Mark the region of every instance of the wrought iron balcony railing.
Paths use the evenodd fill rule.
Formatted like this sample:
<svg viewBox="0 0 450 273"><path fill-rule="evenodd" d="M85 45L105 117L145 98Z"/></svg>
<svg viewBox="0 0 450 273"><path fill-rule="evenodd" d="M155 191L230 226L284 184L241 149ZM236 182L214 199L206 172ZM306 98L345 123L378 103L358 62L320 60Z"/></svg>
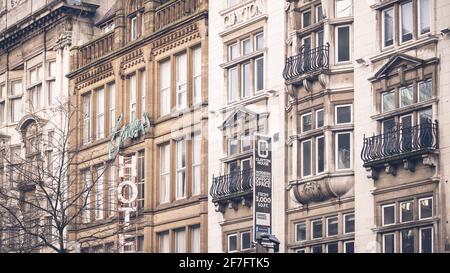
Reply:
<svg viewBox="0 0 450 273"><path fill-rule="evenodd" d="M406 127L404 128L400 125L395 126L394 128L385 133L367 138L364 136L363 148L361 153L361 157L364 162L364 167L370 167L381 164L416 156L435 151L439 148L439 127L437 122L435 123L426 123L410 127Z"/></svg>
<svg viewBox="0 0 450 273"><path fill-rule="evenodd" d="M213 202L229 199L252 193L253 187L253 169L248 169L243 171L239 172L232 173L218 177L213 177L213 182L212 186L210 190L210 195L212 196Z"/></svg>
<svg viewBox="0 0 450 273"><path fill-rule="evenodd" d="M329 43L309 50L307 50L302 46L298 55L293 56L286 59L285 67L283 72L283 76L285 80L289 80L308 73L329 69Z"/></svg>

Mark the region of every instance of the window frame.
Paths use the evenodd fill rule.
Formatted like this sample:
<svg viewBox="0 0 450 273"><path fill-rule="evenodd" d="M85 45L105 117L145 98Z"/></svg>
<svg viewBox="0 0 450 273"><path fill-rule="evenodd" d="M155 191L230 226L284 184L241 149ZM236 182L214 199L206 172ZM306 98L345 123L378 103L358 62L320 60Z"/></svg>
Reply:
<svg viewBox="0 0 450 273"><path fill-rule="evenodd" d="M427 197L419 198L418 201L418 219L421 220L432 219L434 216L434 200L433 196L429 196L431 197ZM422 215L421 206L421 202L424 200L431 200L431 207L432 213L431 217L423 218Z"/></svg>
<svg viewBox="0 0 450 273"><path fill-rule="evenodd" d="M159 173L160 173L159 178L159 203L161 204L165 204L170 203L171 197L171 162L170 158L171 154L171 147L170 143L166 143L164 144L160 144L159 147L160 152ZM170 166L165 166L165 170L163 173L162 165L163 159L170 164L168 165ZM165 186L164 184L165 190L165 196L163 196L162 189L163 182L163 178L165 178ZM164 152L164 158L163 157L163 150ZM165 162L164 165L166 165Z"/></svg>
<svg viewBox="0 0 450 273"><path fill-rule="evenodd" d="M397 204L395 203L391 203L387 204L381 205L381 226L391 226L396 224L397 222ZM384 209L388 207L393 207L394 209L394 216L393 223L385 224L385 213Z"/></svg>
<svg viewBox="0 0 450 273"><path fill-rule="evenodd" d="M252 249L252 232L249 230L245 231L240 232L240 251L248 251ZM249 242L250 244L248 248L244 248L243 243L244 240L243 239L244 234L249 234L250 237L249 238L250 241Z"/></svg>
<svg viewBox="0 0 450 273"><path fill-rule="evenodd" d="M421 37L431 33L432 29L432 19L433 15L432 8L432 0L427 0L429 5L429 15L428 13L429 19L429 31L425 32L422 32L422 17L421 19L422 12L421 14L422 8L422 1L424 0L417 0L417 25L418 37Z"/></svg>
<svg viewBox="0 0 450 273"><path fill-rule="evenodd" d="M187 144L185 139L180 139L176 141L176 175L176 191L175 189L176 196L176 200L179 200L187 198L187 147L186 143ZM179 186L183 186L184 192L183 190L182 195L179 195ZM179 175L182 174L184 178L184 181L179 181ZM181 144L183 150L181 151L181 155L179 154L180 150L179 151L180 147ZM184 166L180 166L179 164L183 165L183 160L184 162ZM181 156L181 158L178 157Z"/></svg>
<svg viewBox="0 0 450 273"><path fill-rule="evenodd" d="M353 124L354 119L353 116L353 104L338 104L340 105L335 105L335 125L348 125ZM338 123L338 109L341 108L347 108L345 107L350 107L350 122L342 123Z"/></svg>
<svg viewBox="0 0 450 273"><path fill-rule="evenodd" d="M339 236L339 218L336 214L336 216L331 216L326 218L326 233L327 237L332 237ZM330 222L329 222L331 219L335 219L336 221L337 228L336 233L337 234L331 235L330 234L330 227L329 229Z"/></svg>
<svg viewBox="0 0 450 273"><path fill-rule="evenodd" d="M424 253L426 252L423 252L422 239L422 231L425 230L430 229L431 231L431 253L434 253L434 227L432 226L429 226L425 227L420 227L419 230L419 237L418 235L419 243L419 253Z"/></svg>
<svg viewBox="0 0 450 273"><path fill-rule="evenodd" d="M397 237L395 232L388 232L390 233L386 233L382 234L382 249L383 253L389 253L387 252L386 251L386 242L385 237L392 235L393 237L393 244L394 242L393 249L393 253L397 253Z"/></svg>
<svg viewBox="0 0 450 273"><path fill-rule="evenodd" d="M408 0L410 1L406 1L399 3L398 8L399 9L398 13L399 19L398 18L399 26L399 44L402 45L409 42L413 41L415 37L414 36L414 10L414 4L413 0ZM412 22L411 39L407 40L404 41L403 38L404 35L403 30L403 21L404 15L403 6L408 3L412 4L411 5L411 18Z"/></svg>
<svg viewBox="0 0 450 273"><path fill-rule="evenodd" d="M395 45L396 29L395 10L395 6L391 6L391 7L386 8L381 11L381 15L382 19L381 21L382 27L381 25L382 31L381 30L382 41L382 49L386 49L393 48ZM385 23L386 17L385 12L389 10L392 10L392 44L390 45L386 45L386 27Z"/></svg>
<svg viewBox="0 0 450 273"><path fill-rule="evenodd" d="M302 161L301 176L303 178L308 178L313 176L313 146L312 139L308 139L301 141L301 163ZM309 143L310 148L309 169L309 174L307 175L305 175L305 165L304 148L304 144L307 144L305 143Z"/></svg>
<svg viewBox="0 0 450 273"><path fill-rule="evenodd" d="M305 113L301 115L300 114L301 128L301 133L305 133L309 132L313 130L313 117L312 112L308 112L306 113ZM310 127L312 127L308 130L304 130L304 117L307 117L305 116L310 116Z"/></svg>
<svg viewBox="0 0 450 273"><path fill-rule="evenodd" d="M414 221L414 214L415 214L414 210L415 204L414 199L408 199L410 200L406 200L399 202L399 217L400 223L408 223ZM403 217L402 208L402 204L404 204L405 203L411 203L412 217L412 219L407 221L404 221Z"/></svg>
<svg viewBox="0 0 450 273"><path fill-rule="evenodd" d="M336 171L346 171L353 170L354 166L354 161L353 157L354 151L353 136L353 132L351 131L344 131L340 132L337 132L335 135L335 167ZM348 168L339 168L339 163L338 159L339 151L339 144L338 139L340 135L344 135L345 134L349 134L350 138L350 167Z"/></svg>
<svg viewBox="0 0 450 273"><path fill-rule="evenodd" d="M236 233L230 233L232 234L227 234L227 253L235 253L239 251L238 246L238 234ZM236 239L236 249L234 250L230 250L230 239L231 237L235 237Z"/></svg>
<svg viewBox="0 0 450 273"><path fill-rule="evenodd" d="M346 234L351 234L355 233L355 223L356 225L355 213L353 212L351 213L347 213L343 215L343 233ZM354 222L353 227L354 225L353 231L349 232L347 232L347 222L346 217L353 215L353 224Z"/></svg>
<svg viewBox="0 0 450 273"><path fill-rule="evenodd" d="M324 238L323 221L322 219L314 219L316 220L311 220L311 240L318 240ZM320 222L321 224L321 236L319 237L314 237L314 223L317 223L315 222Z"/></svg>
<svg viewBox="0 0 450 273"><path fill-rule="evenodd" d="M352 36L352 29L353 29L351 24L342 24L344 25L339 25L335 27L335 62L337 65L342 64L348 64L352 62L353 52L352 45L353 41ZM342 28L348 28L349 30L349 38L348 42L349 42L348 46L349 56L349 60L347 60L339 61L339 29L341 29Z"/></svg>
<svg viewBox="0 0 450 273"><path fill-rule="evenodd" d="M326 172L326 146L325 137L324 135L320 135L315 138L315 162L316 166L315 167L316 175L318 175L322 174ZM323 139L323 171L320 171L319 168L319 139Z"/></svg>
<svg viewBox="0 0 450 273"><path fill-rule="evenodd" d="M301 221L303 222L299 222L295 223L294 227L295 229L294 234L295 238L295 242L302 242L307 241L307 225L306 221ZM299 233L298 232L298 226L300 226L300 225L304 226L304 239L302 240L298 240Z"/></svg>

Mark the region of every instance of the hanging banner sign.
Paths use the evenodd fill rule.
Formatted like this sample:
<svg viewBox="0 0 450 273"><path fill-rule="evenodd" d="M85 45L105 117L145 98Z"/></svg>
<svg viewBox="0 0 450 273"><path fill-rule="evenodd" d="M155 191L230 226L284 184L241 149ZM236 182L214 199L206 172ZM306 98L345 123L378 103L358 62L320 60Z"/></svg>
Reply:
<svg viewBox="0 0 450 273"><path fill-rule="evenodd" d="M257 234L271 234L272 230L272 155L271 138L256 134L255 133L254 166L254 216L254 235L256 241Z"/></svg>

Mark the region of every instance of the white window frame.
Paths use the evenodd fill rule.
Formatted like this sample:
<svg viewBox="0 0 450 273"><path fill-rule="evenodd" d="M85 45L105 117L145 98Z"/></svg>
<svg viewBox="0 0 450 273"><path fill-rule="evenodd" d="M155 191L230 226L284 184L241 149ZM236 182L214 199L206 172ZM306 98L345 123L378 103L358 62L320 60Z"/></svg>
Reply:
<svg viewBox="0 0 450 273"><path fill-rule="evenodd" d="M395 46L396 28L395 12L395 8L394 7L390 7L390 8L383 9L381 12L382 16L381 25L382 23L382 49L386 49L391 48ZM389 10L392 10L393 14L393 23L392 27L393 35L393 41L392 45L386 46L386 38L385 19L385 12Z"/></svg>
<svg viewBox="0 0 450 273"><path fill-rule="evenodd" d="M138 35L137 32L138 27L137 24L137 16L133 16L130 21L130 39L131 41L135 41L136 40Z"/></svg>
<svg viewBox="0 0 450 273"><path fill-rule="evenodd" d="M254 36L255 43L255 47L254 50L257 51L263 50L265 47L265 36L264 31L263 31L256 33ZM262 36L263 46L262 48L258 48L258 42L257 44L258 39L261 35Z"/></svg>
<svg viewBox="0 0 450 273"><path fill-rule="evenodd" d="M159 252L162 253L169 253L170 251L170 234L167 230L167 232L164 232L158 233L158 244Z"/></svg>
<svg viewBox="0 0 450 273"><path fill-rule="evenodd" d="M251 71L252 73L252 64L249 60L249 62L245 62L240 65L241 69L240 68L241 76L240 74L241 79L240 82L241 88L240 92L241 90L240 98L242 99L250 97L252 94ZM248 77L245 77L244 72L245 74L245 70L244 67L247 66L249 67L248 74L249 72ZM248 86L247 95L244 94L245 88L245 84L247 80L248 82Z"/></svg>
<svg viewBox="0 0 450 273"><path fill-rule="evenodd" d="M429 197L421 198L418 200L418 210L419 220L430 219L432 219L434 216L433 205L434 207L434 201L432 196ZM424 218L422 217L421 208L421 201L423 201L424 200L431 200L432 204L432 216L430 217Z"/></svg>
<svg viewBox="0 0 450 273"><path fill-rule="evenodd" d="M252 53L253 51L253 45L251 37L247 37L247 38L242 39L241 43L242 51L242 55L245 56ZM250 52L246 53L245 50L245 45L243 45L247 42L248 42L250 46Z"/></svg>
<svg viewBox="0 0 450 273"><path fill-rule="evenodd" d="M192 144L192 195L197 195L201 194L201 155L202 147L201 134L199 133L195 133L193 137ZM197 144L199 147L198 162L196 162L195 157L196 159L195 153ZM198 167L200 176L198 177L195 176L195 169Z"/></svg>
<svg viewBox="0 0 450 273"><path fill-rule="evenodd" d="M410 0L410 1L406 1L399 4L398 6L399 10L398 12L399 16L399 21L398 19L399 25L399 34L400 32L399 39L399 44L401 45L410 42L414 40L414 5L413 0ZM413 23L412 26L411 34L412 38L410 40L404 41L403 40L403 11L402 6L409 2L410 2L412 7L411 16L413 17L411 18Z"/></svg>
<svg viewBox="0 0 450 273"><path fill-rule="evenodd" d="M391 233L386 233L382 235L382 247L383 253L386 253L386 245L385 241L386 243L385 237L389 235L393 235L393 240L394 244L393 249L394 249L394 253L397 253L397 242L396 237L397 237L395 232L389 232Z"/></svg>
<svg viewBox="0 0 450 273"><path fill-rule="evenodd" d="M116 89L115 82L112 82L107 85L108 86L109 102L109 113L110 125L109 123L110 129L111 133L114 128L116 124L116 112L115 114L116 106L115 97Z"/></svg>
<svg viewBox="0 0 450 273"><path fill-rule="evenodd" d="M241 251L246 251L252 249L252 235L251 231L244 231L240 233L240 247ZM249 234L250 236L250 247L248 248L244 248L243 243L243 235L245 234Z"/></svg>
<svg viewBox="0 0 450 273"><path fill-rule="evenodd" d="M238 66L235 66L228 69L228 102L231 103L238 101L240 99L239 96L239 70ZM231 76L234 71L236 71L237 79L236 78L237 82L233 84L232 77L233 76ZM236 97L233 97L233 87L235 87L238 89L235 93Z"/></svg>
<svg viewBox="0 0 450 273"><path fill-rule="evenodd" d="M326 218L326 233L327 237L334 237L339 235L339 217L337 216L331 216ZM337 234L333 235L330 235L329 232L329 220L332 219L336 219L337 221L337 225L338 231L337 229Z"/></svg>
<svg viewBox="0 0 450 273"><path fill-rule="evenodd" d="M355 213L347 213L343 215L343 233L346 234L351 234L355 233L355 227L356 229L355 224L356 224ZM352 215L353 215L354 221L354 231L352 232L346 232L347 225L346 218Z"/></svg>
<svg viewBox="0 0 450 273"><path fill-rule="evenodd" d="M303 11L302 10L301 17L302 28L304 28L312 26L314 24L313 19L313 14L312 9L308 9ZM305 26L305 19L304 15L309 12L310 14L310 21L308 26Z"/></svg>
<svg viewBox="0 0 450 273"><path fill-rule="evenodd" d="M346 125L353 124L353 104L344 104L340 105L336 105L335 108L335 124L338 125ZM350 107L350 122L344 123L338 123L338 109L341 108L347 108L345 107Z"/></svg>
<svg viewBox="0 0 450 273"><path fill-rule="evenodd" d="M235 43L232 43L227 46L228 54L228 61L232 61L239 58L241 54L240 55L240 50L239 43L237 42L233 42ZM236 53L236 56L233 55L234 49L238 50L234 53Z"/></svg>
<svg viewBox="0 0 450 273"><path fill-rule="evenodd" d="M136 119L138 118L137 115L137 75L136 73L129 76L129 80L130 100L129 104L130 110L129 111L130 122L134 121L133 120L133 112L134 114Z"/></svg>
<svg viewBox="0 0 450 273"><path fill-rule="evenodd" d="M343 252L345 253L349 253L346 251L347 247L346 249L347 244L351 243L353 244L353 248L355 251L355 245L353 240L349 240L351 241L344 241L343 244ZM354 250L353 252L355 252Z"/></svg>
<svg viewBox="0 0 450 273"><path fill-rule="evenodd" d="M317 220L312 220L311 223L311 240L315 240L322 239L324 237L324 233L323 220L321 219L315 219ZM321 236L316 238L314 238L314 223L316 222L321 222L322 229L321 232Z"/></svg>
<svg viewBox="0 0 450 273"><path fill-rule="evenodd" d="M183 227L182 229L178 229L173 231L174 245L174 253L186 253L187 248L186 239L186 231ZM181 247L181 249L177 249L180 247Z"/></svg>
<svg viewBox="0 0 450 273"><path fill-rule="evenodd" d="M192 50L193 76L192 74L193 88L193 101L194 105L198 105L202 103L202 55L201 50L203 49L199 46ZM196 83L200 84L199 85L198 87Z"/></svg>
<svg viewBox="0 0 450 273"><path fill-rule="evenodd" d="M432 9L433 3L432 5L432 0L428 0L429 2L429 9L430 11L429 16L430 22L429 20L430 29L428 32L422 33L422 25L421 14L422 4L422 0L417 0L417 17L418 27L417 25L418 33L418 37L424 36L430 33L431 33L432 27Z"/></svg>
<svg viewBox="0 0 450 273"><path fill-rule="evenodd" d="M254 60L254 89L256 94L260 93L264 91L266 87L266 61L264 56L260 56L262 57L256 58ZM258 89L258 68L257 64L261 59L263 63L263 68L262 75L263 79L262 80L262 85L263 83L262 89Z"/></svg>
<svg viewBox="0 0 450 273"><path fill-rule="evenodd" d="M185 52L176 56L176 100L177 110L181 110L187 108L188 106L188 57L186 52ZM180 61L183 57L185 60L184 67L180 65L181 61ZM180 99L180 94L182 97L181 102Z"/></svg>
<svg viewBox="0 0 450 273"><path fill-rule="evenodd" d="M353 0L347 0L350 2L351 6L351 8L350 15L342 16L338 16L337 11L338 13L337 8L337 2L340 1L346 1L344 0L335 0L334 3L334 17L337 18L344 18L348 17L353 16Z"/></svg>
<svg viewBox="0 0 450 273"><path fill-rule="evenodd" d="M336 64L342 64L351 63L353 56L353 51L352 46L353 42L352 35L352 25L348 24L344 25L340 25L335 27L335 60ZM338 37L339 29L341 28L345 28L348 27L349 29L349 60L341 61L339 61L339 41Z"/></svg>
<svg viewBox="0 0 450 273"><path fill-rule="evenodd" d="M386 204L381 206L381 226L391 226L396 224L397 222L397 207L396 203L392 203L390 204ZM388 207L394 207L394 222L390 224L385 224L385 215L384 209Z"/></svg>
<svg viewBox="0 0 450 273"><path fill-rule="evenodd" d="M319 18L319 8L323 9L322 10L322 17L324 16L323 7L320 3L319 5L316 5L315 8L315 22L318 23L322 21ZM323 18L322 19L323 21Z"/></svg>
<svg viewBox="0 0 450 273"><path fill-rule="evenodd" d="M396 96L395 90L387 90L389 91L382 92L381 95L381 113L386 113L398 109L397 105ZM392 93L394 94L394 109L390 110L384 110L384 96Z"/></svg>
<svg viewBox="0 0 450 273"><path fill-rule="evenodd" d="M339 242L337 241L332 241L334 242L330 242L326 244L326 253L330 253L329 250L329 246L335 244L336 244L338 248L338 252L335 253L339 253Z"/></svg>
<svg viewBox="0 0 450 273"><path fill-rule="evenodd" d="M168 59L159 63L159 67L160 91L159 93L160 97L160 104L159 108L160 116L165 116L171 113L172 109L171 108L171 96L172 82L171 84L172 78L172 70L171 72L172 63L170 59ZM168 73L167 78L168 76L168 84L166 87L163 82L163 80L162 82L164 72L166 72L162 69L166 67L167 65L168 71L166 71ZM167 105L162 102L167 101Z"/></svg>
<svg viewBox="0 0 450 273"><path fill-rule="evenodd" d="M304 133L309 132L313 130L313 126L312 113L310 112L303 114L300 116L301 126L301 132ZM303 118L307 116L308 116L312 117L310 118L311 122L311 129L307 131L304 131L304 122Z"/></svg>
<svg viewBox="0 0 450 273"><path fill-rule="evenodd" d="M315 157L316 165L315 167L316 171L317 176L326 172L326 146L325 137L326 136L322 135L315 138ZM319 141L317 140L322 139L323 139L324 145L323 149L324 155L324 167L323 171L319 171L319 144L318 146Z"/></svg>
<svg viewBox="0 0 450 273"><path fill-rule="evenodd" d="M417 102L423 102L431 100L433 97L433 84L434 86L433 80L432 78L428 78L418 82L417 85ZM420 85L422 84L426 84L427 82L431 82L431 97L427 100L421 100L420 97Z"/></svg>
<svg viewBox="0 0 450 273"><path fill-rule="evenodd" d="M422 248L422 230L432 229L431 230L431 253L434 253L434 228L431 226L427 226L429 227L425 227L419 228L419 252L422 253L423 253Z"/></svg>
<svg viewBox="0 0 450 273"><path fill-rule="evenodd" d="M354 151L353 136L353 132L349 131L345 131L343 132L339 132L335 134L335 168L337 171L341 171L352 170L353 168L354 161L353 157ZM338 137L344 134L349 134L350 136L350 167L341 169L339 167L338 157L339 153Z"/></svg>
<svg viewBox="0 0 450 273"><path fill-rule="evenodd" d="M146 107L147 89L146 87L147 83L146 70L144 69L140 69L139 72L141 95L141 117L146 111Z"/></svg>
<svg viewBox="0 0 450 273"><path fill-rule="evenodd" d="M312 161L313 156L313 152L312 139L308 139L301 142L301 160L302 164L301 171L302 178L306 178L314 176L313 175L313 165L312 167L313 159ZM309 175L305 175L304 172L304 150L304 145L305 143L309 143L310 147L310 160L309 158L310 164L310 173Z"/></svg>
<svg viewBox="0 0 450 273"><path fill-rule="evenodd" d="M399 235L400 247L400 253L404 253L402 247L403 249L402 232L407 231L412 231L413 237L413 239L414 243L413 241L414 252L416 252L417 248L416 250L415 242L417 238L416 237L415 230L414 228L410 228L408 229L404 229L399 231Z"/></svg>
<svg viewBox="0 0 450 273"><path fill-rule="evenodd" d="M108 207L109 217L111 217L115 216L116 204L116 188L115 183L116 175L115 170L116 170L114 165L110 165L109 171L108 173L109 177L108 190Z"/></svg>
<svg viewBox="0 0 450 273"><path fill-rule="evenodd" d="M306 235L307 237L307 224L304 220L303 222L299 222L294 225L295 230L294 234L295 238L295 242L303 242L307 240ZM305 228L305 239L303 240L297 240L298 236L298 227L299 225L303 225Z"/></svg>
<svg viewBox="0 0 450 273"><path fill-rule="evenodd" d="M100 220L104 219L104 169L105 171L104 166L101 166L96 168L96 173L97 179L96 183L95 196L95 206L96 206L95 210L96 220Z"/></svg>
<svg viewBox="0 0 450 273"><path fill-rule="evenodd" d="M324 109L322 108L315 111L315 128L318 129L323 128L325 125L325 116ZM319 124L318 117L320 112L324 113L323 114L323 126L319 127L319 126L318 122Z"/></svg>
<svg viewBox="0 0 450 273"><path fill-rule="evenodd" d="M186 140L182 139L181 139L177 141L176 142L176 199L178 200L183 199L187 197L187 186L186 165L187 161ZM180 176L178 175L183 174L184 174L184 181L179 181ZM184 190L185 191L180 194L180 186L183 186ZM180 164L183 164L183 158L179 158L179 156L183 157L184 154L184 166L180 166ZM179 154L180 150L180 144L182 149L181 154Z"/></svg>
<svg viewBox="0 0 450 273"><path fill-rule="evenodd" d="M306 249L304 248L298 248L300 249L296 249L295 248L294 253L299 253L303 254L306 253Z"/></svg>
<svg viewBox="0 0 450 273"><path fill-rule="evenodd" d="M83 113L82 111L83 117L83 123L82 138L82 143L87 144L91 143L92 139L92 123L91 119L92 115L92 93L87 93L82 95ZM84 109L85 103L85 99L89 99L89 114L88 116L85 112L86 109ZM86 140L84 134L86 129L87 131L87 138ZM86 127L87 124L87 129Z"/></svg>
<svg viewBox="0 0 450 273"><path fill-rule="evenodd" d="M401 87L399 90L399 100L400 108L406 107L414 104L414 87L413 85L409 85L407 86ZM412 92L412 100L411 104L405 105L402 104L403 91L410 89Z"/></svg>
<svg viewBox="0 0 450 273"><path fill-rule="evenodd" d="M227 237L227 252L230 253L235 253L239 251L238 246L238 234L236 233L232 233L234 234L228 234ZM230 238L232 237L236 237L236 250L230 250Z"/></svg>
<svg viewBox="0 0 450 273"><path fill-rule="evenodd" d="M410 200L406 200L399 203L399 213L400 223L407 223L413 221L414 221L414 200L412 199ZM413 219L408 221L403 221L402 210L402 204L404 204L405 203L411 203L412 209Z"/></svg>
<svg viewBox="0 0 450 273"><path fill-rule="evenodd" d="M105 91L103 87L95 90L96 102L96 138L97 140L102 139L105 137ZM100 96L102 96L102 103L100 103Z"/></svg>
<svg viewBox="0 0 450 273"><path fill-rule="evenodd" d="M160 204L170 203L171 183L171 162L170 158L171 154L170 144L168 143L160 146L159 151L160 149L160 171L159 188L160 186L159 193ZM164 173L162 169L163 151L164 153L164 158L169 165L170 166L165 166L165 170ZM164 197L162 192L163 178L167 178L165 180L165 184L164 186L165 188Z"/></svg>

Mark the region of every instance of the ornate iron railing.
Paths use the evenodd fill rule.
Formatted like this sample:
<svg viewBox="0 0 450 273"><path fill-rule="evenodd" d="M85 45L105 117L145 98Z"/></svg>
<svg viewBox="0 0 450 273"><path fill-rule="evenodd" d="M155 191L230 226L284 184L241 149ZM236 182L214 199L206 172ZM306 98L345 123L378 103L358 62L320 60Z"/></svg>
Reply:
<svg viewBox="0 0 450 273"><path fill-rule="evenodd" d="M247 194L252 192L253 186L253 169L248 169L243 171L239 172L232 173L218 177L213 177L213 182L212 186L210 190L210 194L214 201L221 199L225 199L229 197L237 196L241 194Z"/></svg>
<svg viewBox="0 0 450 273"><path fill-rule="evenodd" d="M382 134L366 138L364 136L363 148L361 153L361 157L365 164L366 167L381 161L385 162L391 160L405 158L409 156L421 154L439 149L439 129L438 122L435 123L426 123L410 127L403 127L399 125Z"/></svg>
<svg viewBox="0 0 450 273"><path fill-rule="evenodd" d="M293 56L286 59L285 67L283 73L283 77L287 80L300 76L307 73L318 71L326 69L329 69L329 43L309 50L307 50L302 46L298 55Z"/></svg>

